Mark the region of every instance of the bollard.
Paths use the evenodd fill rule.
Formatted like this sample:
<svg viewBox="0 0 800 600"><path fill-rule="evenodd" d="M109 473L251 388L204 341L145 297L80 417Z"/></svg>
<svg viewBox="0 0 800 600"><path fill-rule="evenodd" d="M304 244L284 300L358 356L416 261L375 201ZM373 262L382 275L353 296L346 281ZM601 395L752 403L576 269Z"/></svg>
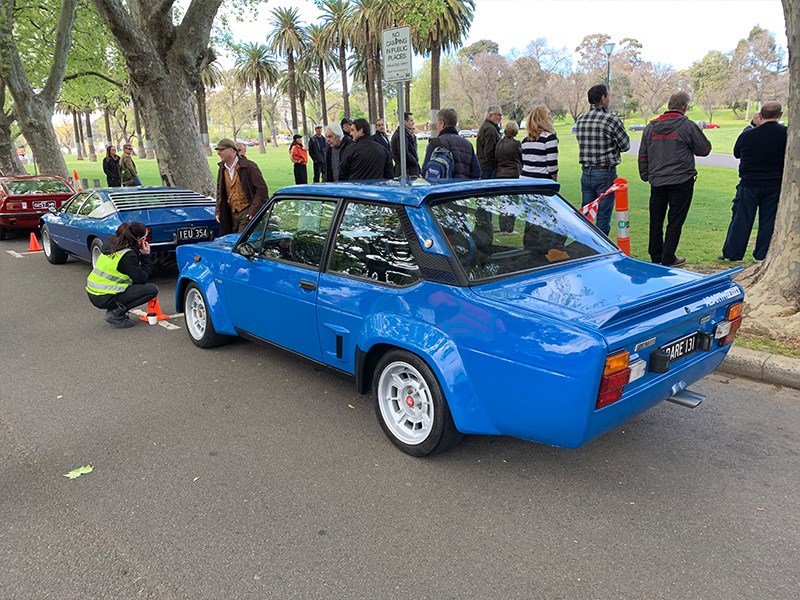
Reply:
<svg viewBox="0 0 800 600"><path fill-rule="evenodd" d="M101 183L99 179L93 179L93 186L94 188L98 188L101 187Z"/></svg>
<svg viewBox="0 0 800 600"><path fill-rule="evenodd" d="M81 178L81 187L80 189L81 191L89 189L88 178Z"/></svg>
<svg viewBox="0 0 800 600"><path fill-rule="evenodd" d="M617 188L615 192L615 206L617 225L617 245L626 255L631 256L630 243L628 189L627 180L623 178L616 178L613 185Z"/></svg>

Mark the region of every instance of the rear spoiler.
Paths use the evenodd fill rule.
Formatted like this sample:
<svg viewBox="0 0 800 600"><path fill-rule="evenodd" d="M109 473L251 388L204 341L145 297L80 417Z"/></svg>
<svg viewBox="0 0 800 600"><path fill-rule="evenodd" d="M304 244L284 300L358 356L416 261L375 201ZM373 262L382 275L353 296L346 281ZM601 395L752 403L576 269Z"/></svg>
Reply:
<svg viewBox="0 0 800 600"><path fill-rule="evenodd" d="M743 267L739 266L711 275L705 276L700 279L682 284L673 288L668 293L658 292L637 299L619 306L581 317L576 320L580 322L597 328L604 327L621 322L635 314L658 308L663 308L681 297L689 296L726 280L732 280L733 276L742 271Z"/></svg>

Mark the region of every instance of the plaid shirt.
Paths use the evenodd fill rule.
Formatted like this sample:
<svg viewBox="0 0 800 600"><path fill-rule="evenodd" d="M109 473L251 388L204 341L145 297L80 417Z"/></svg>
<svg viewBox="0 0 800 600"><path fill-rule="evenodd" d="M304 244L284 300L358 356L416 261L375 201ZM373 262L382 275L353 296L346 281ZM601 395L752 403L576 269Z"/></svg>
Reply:
<svg viewBox="0 0 800 600"><path fill-rule="evenodd" d="M621 161L620 153L630 149L630 140L622 122L618 117L610 113L608 109L600 105L591 105L589 110L578 118L576 122L576 133L579 146L579 163L584 167L599 167L608 168L618 165Z"/></svg>

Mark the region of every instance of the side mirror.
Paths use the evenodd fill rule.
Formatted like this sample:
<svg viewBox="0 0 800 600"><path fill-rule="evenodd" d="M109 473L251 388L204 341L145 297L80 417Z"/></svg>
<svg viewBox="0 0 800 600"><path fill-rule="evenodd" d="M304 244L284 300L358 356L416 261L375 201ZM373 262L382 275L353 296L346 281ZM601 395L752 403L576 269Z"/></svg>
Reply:
<svg viewBox="0 0 800 600"><path fill-rule="evenodd" d="M252 259L255 256L256 252L255 248L249 243L246 242L238 246L237 251L243 256L248 259Z"/></svg>
<svg viewBox="0 0 800 600"><path fill-rule="evenodd" d="M49 205L47 211L53 214L57 214L58 210L54 207L56 206Z"/></svg>

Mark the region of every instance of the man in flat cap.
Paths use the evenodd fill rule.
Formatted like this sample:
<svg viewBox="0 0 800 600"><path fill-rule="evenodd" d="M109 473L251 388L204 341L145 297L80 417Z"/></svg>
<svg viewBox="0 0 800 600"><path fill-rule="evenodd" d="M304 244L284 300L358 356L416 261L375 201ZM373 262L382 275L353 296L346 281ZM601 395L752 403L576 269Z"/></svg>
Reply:
<svg viewBox="0 0 800 600"><path fill-rule="evenodd" d="M267 186L258 165L239 154L237 144L233 139L223 138L218 143L215 148L220 158L217 186L217 199L215 218L220 224L220 234L239 233L244 229L248 222L268 199L269 195Z"/></svg>

